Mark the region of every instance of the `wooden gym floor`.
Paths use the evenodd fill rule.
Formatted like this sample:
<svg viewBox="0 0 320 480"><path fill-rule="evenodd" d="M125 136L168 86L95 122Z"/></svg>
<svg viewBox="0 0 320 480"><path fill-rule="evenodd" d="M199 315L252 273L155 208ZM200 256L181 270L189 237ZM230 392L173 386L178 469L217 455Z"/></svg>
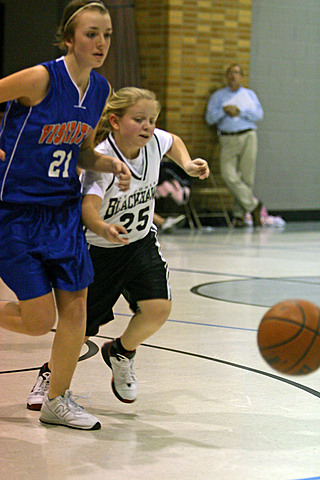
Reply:
<svg viewBox="0 0 320 480"><path fill-rule="evenodd" d="M0 478L14 480L119 480L125 478L132 480L320 480L320 371L304 377L286 377L276 373L261 358L257 348L256 338L259 321L269 306L286 298L304 298L320 305L320 232L318 223L288 224L282 229L269 227L236 231L222 228L192 232L184 229L161 237L162 251L170 266L174 302L170 319L162 329L139 348L135 364L140 389L137 401L130 405L121 404L113 395L110 386L111 373L103 362L98 349L106 339L119 335L130 318L130 312L124 300L120 300L115 308L116 320L104 328L84 347L71 388L76 395L91 396L78 402L100 418L103 427L100 431L88 432L39 424L39 413L26 410L26 397L35 380L38 367L49 358L53 334L35 338L20 336L0 329ZM14 298L11 292L1 283L0 299Z"/></svg>

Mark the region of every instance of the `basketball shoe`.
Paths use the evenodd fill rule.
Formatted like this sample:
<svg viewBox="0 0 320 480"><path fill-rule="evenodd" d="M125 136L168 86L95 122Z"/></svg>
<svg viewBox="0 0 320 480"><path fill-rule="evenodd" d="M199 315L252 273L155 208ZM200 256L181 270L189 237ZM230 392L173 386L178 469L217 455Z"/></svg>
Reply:
<svg viewBox="0 0 320 480"><path fill-rule="evenodd" d="M134 351L124 355L119 353L116 341L114 340L104 344L101 349L102 357L111 370L113 375L111 384L114 395L122 402L126 403L130 403L134 402L137 396L138 388L138 383L133 370L133 359L136 352Z"/></svg>
<svg viewBox="0 0 320 480"><path fill-rule="evenodd" d="M48 368L48 364L46 362L41 368L38 375L36 382L33 387L27 398L27 408L31 410L37 410L37 411L41 410L42 405L45 393L48 391L51 372Z"/></svg>
<svg viewBox="0 0 320 480"><path fill-rule="evenodd" d="M70 390L66 390L64 396L60 395L51 400L47 399L49 394L45 393L44 399L41 411L40 419L41 423L65 426L70 428L88 430L96 430L101 428L101 425L99 421L95 416L88 413L84 408L77 404L72 396L72 392Z"/></svg>
<svg viewBox="0 0 320 480"><path fill-rule="evenodd" d="M164 232L168 233L172 231L179 226L185 221L186 217L185 215L181 215L177 217L172 217L170 216L166 218L163 224L160 228L162 232Z"/></svg>

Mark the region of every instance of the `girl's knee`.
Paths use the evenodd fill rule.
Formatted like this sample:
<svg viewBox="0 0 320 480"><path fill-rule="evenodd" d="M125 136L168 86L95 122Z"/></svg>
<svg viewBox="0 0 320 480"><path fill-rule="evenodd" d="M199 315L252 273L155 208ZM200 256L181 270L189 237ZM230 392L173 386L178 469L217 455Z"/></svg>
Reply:
<svg viewBox="0 0 320 480"><path fill-rule="evenodd" d="M39 336L47 334L54 326L56 319L56 310L52 294L47 294L47 295L34 299L27 300L19 302L21 318L25 334L33 336Z"/></svg>
<svg viewBox="0 0 320 480"><path fill-rule="evenodd" d="M170 300L162 299L164 300L159 300L156 307L158 311L158 315L159 315L166 318L167 319L171 311L172 303Z"/></svg>
<svg viewBox="0 0 320 480"><path fill-rule="evenodd" d="M171 311L172 303L170 300L162 299L157 300L152 300L144 310L143 312L153 323L157 323L161 326L166 322L169 316Z"/></svg>
<svg viewBox="0 0 320 480"><path fill-rule="evenodd" d="M46 334L49 333L52 329L55 323L55 318L51 318L53 319L36 319L33 321L28 320L28 321L23 322L24 324L25 332L27 335L34 336L41 336Z"/></svg>
<svg viewBox="0 0 320 480"><path fill-rule="evenodd" d="M172 304L172 302L170 301L166 301L162 308L162 315L164 319L164 323L167 320L171 312Z"/></svg>

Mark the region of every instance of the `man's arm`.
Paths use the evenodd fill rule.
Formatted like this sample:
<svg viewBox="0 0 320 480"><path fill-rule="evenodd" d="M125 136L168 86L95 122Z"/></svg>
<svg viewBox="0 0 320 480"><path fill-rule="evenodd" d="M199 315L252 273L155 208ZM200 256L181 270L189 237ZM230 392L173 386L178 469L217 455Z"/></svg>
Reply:
<svg viewBox="0 0 320 480"><path fill-rule="evenodd" d="M213 125L218 123L227 115L222 106L223 102L219 89L217 92L213 93L209 99L205 115L205 119L208 125Z"/></svg>

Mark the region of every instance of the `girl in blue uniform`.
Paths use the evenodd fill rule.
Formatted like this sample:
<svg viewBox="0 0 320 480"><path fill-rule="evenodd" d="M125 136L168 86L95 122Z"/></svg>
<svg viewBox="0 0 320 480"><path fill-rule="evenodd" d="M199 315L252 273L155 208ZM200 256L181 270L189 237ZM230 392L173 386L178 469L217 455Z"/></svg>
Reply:
<svg viewBox="0 0 320 480"><path fill-rule="evenodd" d="M97 125L110 91L108 82L91 69L102 66L109 49L112 28L110 16L102 1L74 0L66 6L57 36L59 46L66 50L66 54L59 59L26 69L0 80L0 103L8 101L0 131L0 147L1 151L0 174L0 277L16 294L19 303L0 301L0 326L14 332L37 336L45 334L55 325L57 308L58 320L52 351L50 388L42 409L40 420L44 423L57 424L80 429L100 429L99 420L76 404L69 389L85 334L87 286L93 281L93 270L80 222L80 185L76 168L115 173L120 189L126 190L129 186L131 174L127 166L118 159L93 151L93 141Z"/></svg>

